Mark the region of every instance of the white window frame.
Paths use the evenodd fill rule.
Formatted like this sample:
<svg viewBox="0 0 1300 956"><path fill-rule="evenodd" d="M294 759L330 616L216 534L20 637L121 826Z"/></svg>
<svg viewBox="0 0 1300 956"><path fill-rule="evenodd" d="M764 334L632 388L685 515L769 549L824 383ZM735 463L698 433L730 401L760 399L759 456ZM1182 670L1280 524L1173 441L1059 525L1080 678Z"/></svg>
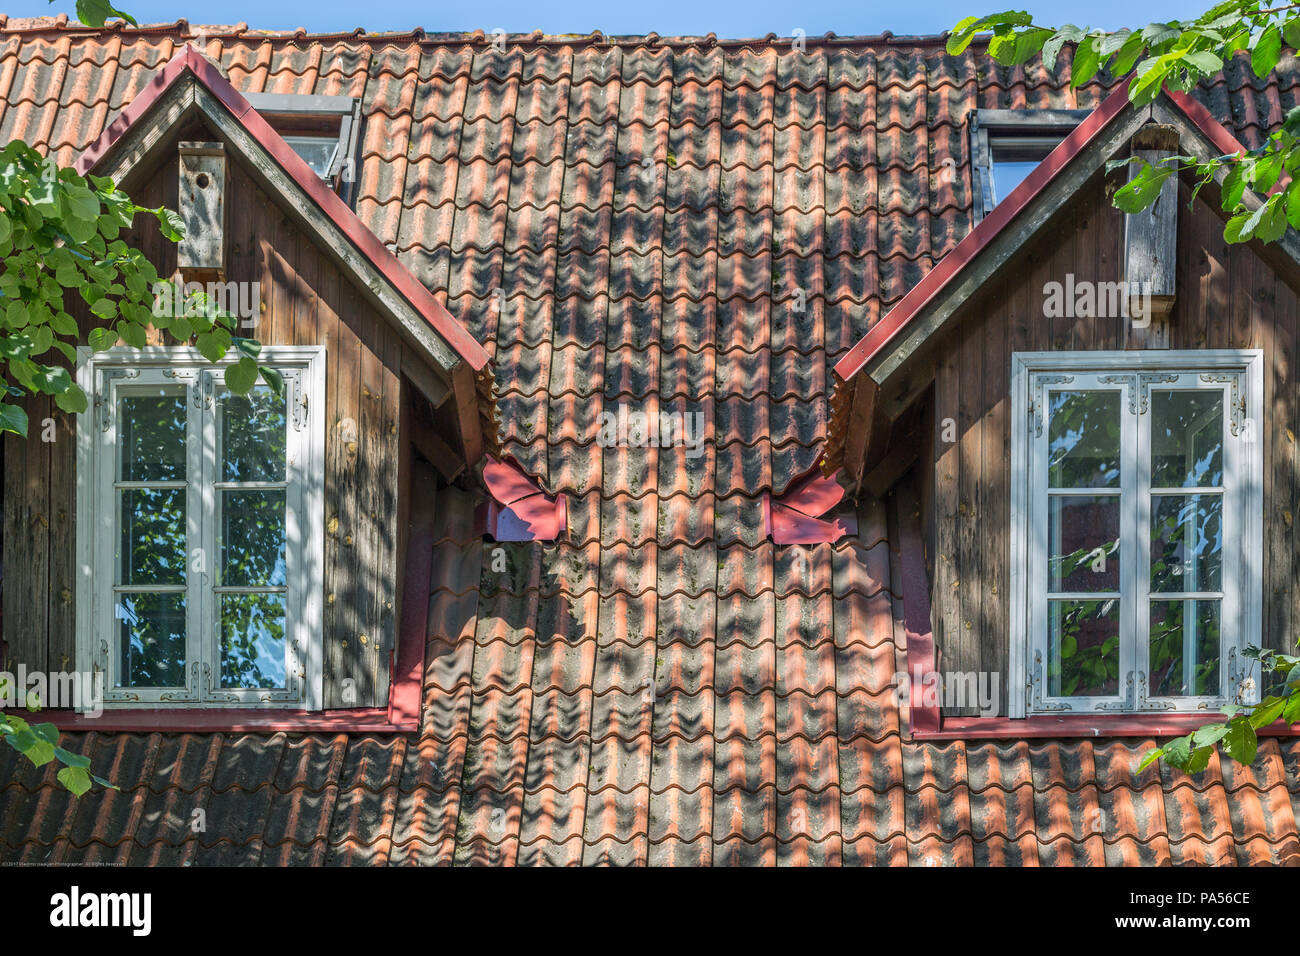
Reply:
<svg viewBox="0 0 1300 956"><path fill-rule="evenodd" d="M286 689L225 689L219 686L219 623L215 612L216 488L218 438L216 399L224 368L239 358L232 355L214 365L191 347L118 347L101 352L79 348L77 380L89 398L90 408L77 418L76 635L78 670L104 674L104 706L162 708L287 708L316 710L322 707L323 664L324 444L325 349L319 346L266 346L259 355L260 362L284 374L287 400L286 532L291 543L286 554ZM115 489L119 447L115 414L117 390L135 385L185 386L189 411L187 443L187 553L202 549L205 561L188 572L186 688L115 688L118 661L114 595L117 584L118 519Z"/></svg>
<svg viewBox="0 0 1300 956"><path fill-rule="evenodd" d="M1014 353L1012 357L1011 384L1010 673L1009 716L1013 718L1055 713L1132 713L1218 710L1224 703L1238 702L1238 688L1248 669L1241 653L1248 644L1260 644L1262 612L1262 509L1263 438L1257 421L1263 406L1263 354L1261 350L1120 351ZM1149 520L1149 393L1151 389L1192 387L1224 393L1223 577L1220 628L1223 639L1219 695L1211 697L1156 697L1146 694L1149 656L1146 614L1149 555L1135 554L1121 564L1121 672L1118 698L1050 697L1045 688L1047 624L1046 410L1049 391L1113 387L1121 391L1121 433L1121 541L1137 541Z"/></svg>

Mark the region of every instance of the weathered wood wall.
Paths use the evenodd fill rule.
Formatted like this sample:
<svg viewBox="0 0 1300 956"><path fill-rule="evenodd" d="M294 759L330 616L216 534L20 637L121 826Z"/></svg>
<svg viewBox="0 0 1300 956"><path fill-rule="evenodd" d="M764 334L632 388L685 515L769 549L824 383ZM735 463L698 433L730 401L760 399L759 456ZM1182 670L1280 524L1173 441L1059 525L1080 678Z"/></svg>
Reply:
<svg viewBox="0 0 1300 956"><path fill-rule="evenodd" d="M1002 671L1002 714L1006 713L1009 614L1010 402L1010 356L1017 351L1126 349L1124 318L1044 318L1043 286L1072 272L1078 280L1119 281L1123 267L1124 215L1113 208L1099 178L1053 220L1045 240L1022 252L1001 274L1005 277L970 302L937 353L931 481L934 520L930 530L934 627L941 671ZM1222 238L1222 219L1203 197L1189 210L1190 193L1183 183L1179 201L1177 299L1170 319L1169 348L1260 348L1265 354L1265 408L1250 411L1264 445L1264 567L1263 628L1266 647L1295 646L1300 618L1300 565L1295 518L1300 490L1295 437L1298 433L1296 357L1297 287L1249 246L1229 246ZM956 442L943 442L944 422L955 422ZM952 712L971 716L973 707Z"/></svg>
<svg viewBox="0 0 1300 956"><path fill-rule="evenodd" d="M261 324L250 334L264 344L322 345L327 349L324 628L325 707L343 706L343 680L354 680L358 706L386 704L397 613L401 379L401 344L397 334L232 157L228 201L228 280L260 282ZM10 660L45 669L69 665L75 656L73 582L75 533L75 417L55 413L59 438L43 443L40 422L50 416L50 403L37 397L27 402L33 425L28 439L6 437L4 489L4 633ZM163 239L153 221L142 216L127 241L142 249L164 277L176 268L176 247ZM176 208L178 173L174 151L144 188L136 188L134 197L140 205Z"/></svg>

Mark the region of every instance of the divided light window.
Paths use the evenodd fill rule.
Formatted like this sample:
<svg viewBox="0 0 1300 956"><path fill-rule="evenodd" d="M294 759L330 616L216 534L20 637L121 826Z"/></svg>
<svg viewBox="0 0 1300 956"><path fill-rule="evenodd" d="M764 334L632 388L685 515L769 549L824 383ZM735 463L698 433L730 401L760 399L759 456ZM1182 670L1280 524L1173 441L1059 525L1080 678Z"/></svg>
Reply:
<svg viewBox="0 0 1300 956"><path fill-rule="evenodd" d="M1241 651L1260 638L1262 453L1252 416L1261 408L1261 358L1258 352L1134 352L1118 353L1042 353L1013 356L1017 413L1013 437L1012 571L1014 685L1026 691L1011 697L1012 716L1063 711L1191 711L1217 708L1235 699L1246 670Z"/></svg>
<svg viewBox="0 0 1300 956"><path fill-rule="evenodd" d="M114 349L84 357L78 379L93 401L78 430L78 669L103 673L106 706L320 706L322 415L308 411L323 408L323 362L319 348L265 348L261 361L282 371L286 393L278 395L262 381L245 397L227 391L222 371L188 348Z"/></svg>

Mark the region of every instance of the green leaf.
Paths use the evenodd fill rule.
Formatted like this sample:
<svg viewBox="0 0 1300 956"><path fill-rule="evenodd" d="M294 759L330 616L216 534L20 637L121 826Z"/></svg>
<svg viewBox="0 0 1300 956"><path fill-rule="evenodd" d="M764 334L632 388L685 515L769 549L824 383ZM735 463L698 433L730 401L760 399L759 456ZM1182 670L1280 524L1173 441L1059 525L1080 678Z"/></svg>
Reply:
<svg viewBox="0 0 1300 956"><path fill-rule="evenodd" d="M278 370L268 366L262 366L260 369L262 377L267 384L279 397L284 398L285 394L285 386L283 376Z"/></svg>
<svg viewBox="0 0 1300 956"><path fill-rule="evenodd" d="M61 747L55 746L55 757L68 766L88 768L91 762L91 758L71 752Z"/></svg>
<svg viewBox="0 0 1300 956"><path fill-rule="evenodd" d="M1184 58L1184 62L1191 65L1204 75L1213 75L1222 69L1223 63L1222 59L1211 51L1198 51L1187 54Z"/></svg>
<svg viewBox="0 0 1300 956"><path fill-rule="evenodd" d="M117 304L112 300L106 297L102 297L94 302L91 306L91 312L98 317L108 320L116 317L118 312Z"/></svg>
<svg viewBox="0 0 1300 956"><path fill-rule="evenodd" d="M61 311L56 313L51 320L51 326L55 333L65 336L76 336L80 331L75 319L67 313Z"/></svg>
<svg viewBox="0 0 1300 956"><path fill-rule="evenodd" d="M1071 86L1077 88L1091 80L1096 74L1101 64L1100 58L1094 38L1088 37L1077 44L1071 80Z"/></svg>
<svg viewBox="0 0 1300 956"><path fill-rule="evenodd" d="M247 394L255 386L259 371L256 361L244 355L238 362L227 367L224 374L225 383L232 392L241 395Z"/></svg>
<svg viewBox="0 0 1300 956"><path fill-rule="evenodd" d="M59 732L54 723L44 722L39 724L31 725L32 732L38 737L53 745L58 744Z"/></svg>
<svg viewBox="0 0 1300 956"><path fill-rule="evenodd" d="M1255 238L1265 242L1271 242L1281 237L1287 226L1285 194L1270 196L1268 201L1252 211L1244 211L1232 217L1225 226L1224 233L1225 240L1230 243L1243 243Z"/></svg>
<svg viewBox="0 0 1300 956"><path fill-rule="evenodd" d="M1122 77L1131 72L1138 58L1146 48L1146 42L1140 33L1131 34L1124 45L1116 55L1110 66L1111 71L1113 75Z"/></svg>
<svg viewBox="0 0 1300 956"><path fill-rule="evenodd" d="M1169 166L1154 166L1145 162L1126 184L1117 191L1113 201L1115 206L1125 213L1133 214L1149 207L1159 195L1164 183L1173 173L1173 168Z"/></svg>
<svg viewBox="0 0 1300 956"><path fill-rule="evenodd" d="M88 398L79 385L73 383L68 389L55 395L55 401L59 408L66 412L76 414L84 413L88 408Z"/></svg>
<svg viewBox="0 0 1300 956"><path fill-rule="evenodd" d="M100 202L93 192L83 186L70 185L65 187L61 195L61 201L66 217L95 224L100 214Z"/></svg>
<svg viewBox="0 0 1300 956"><path fill-rule="evenodd" d="M1140 773L1163 756L1164 752L1164 748L1156 748L1146 753L1136 769L1136 773Z"/></svg>
<svg viewBox="0 0 1300 956"><path fill-rule="evenodd" d="M29 312L26 303L16 299L8 304L5 314L5 324L11 329L15 330L24 328L29 323Z"/></svg>
<svg viewBox="0 0 1300 956"><path fill-rule="evenodd" d="M87 341L93 351L100 352L112 348L118 342L118 335L116 331L108 328L95 328L88 334Z"/></svg>
<svg viewBox="0 0 1300 956"><path fill-rule="evenodd" d="M1282 36L1286 43L1293 49L1300 50L1300 17L1293 17L1285 22L1282 27Z"/></svg>
<svg viewBox="0 0 1300 956"><path fill-rule="evenodd" d="M1258 744L1256 733L1249 720L1240 716L1233 719L1229 726L1229 731L1222 740L1222 748L1229 757L1241 764L1248 765L1253 762L1257 754Z"/></svg>
<svg viewBox="0 0 1300 956"><path fill-rule="evenodd" d="M6 210L0 212L0 242L5 242L12 236L12 223Z"/></svg>
<svg viewBox="0 0 1300 956"><path fill-rule="evenodd" d="M1213 746L1201 746L1192 750L1186 763L1182 769L1189 774L1196 774L1205 770L1214 751Z"/></svg>
<svg viewBox="0 0 1300 956"><path fill-rule="evenodd" d="M134 322L119 322L117 326L118 334L125 343L133 348L142 349L147 346L147 334L144 326Z"/></svg>
<svg viewBox="0 0 1300 956"><path fill-rule="evenodd" d="M216 362L225 356L230 344L230 335L222 329L216 329L199 333L195 339L195 346L206 359L211 362Z"/></svg>
<svg viewBox="0 0 1300 956"><path fill-rule="evenodd" d="M1257 730L1267 726L1275 721L1282 713L1286 703L1285 699L1280 697L1269 697L1259 703L1249 716L1249 723Z"/></svg>
<svg viewBox="0 0 1300 956"><path fill-rule="evenodd" d="M1163 755L1166 762L1179 769L1185 769L1191 756L1191 734L1172 740L1163 746Z"/></svg>
<svg viewBox="0 0 1300 956"><path fill-rule="evenodd" d="M1203 726L1192 734L1192 742L1197 746L1206 746L1215 744L1228 733L1229 728L1226 723Z"/></svg>
<svg viewBox="0 0 1300 956"><path fill-rule="evenodd" d="M1286 700L1282 716L1283 720L1289 725L1300 723L1300 692L1292 692Z"/></svg>
<svg viewBox="0 0 1300 956"><path fill-rule="evenodd" d="M1282 37L1281 32L1275 23L1263 31L1256 39L1251 52L1251 61L1252 69L1258 77L1264 78L1273 70L1280 58Z"/></svg>
<svg viewBox="0 0 1300 956"><path fill-rule="evenodd" d="M77 0L76 5L77 17L80 22L90 27L101 28L109 17L120 17L135 26L136 20L128 14L114 8L105 0Z"/></svg>
<svg viewBox="0 0 1300 956"><path fill-rule="evenodd" d="M91 786L90 776L83 767L68 766L60 770L57 775L57 779L71 792L78 797L90 790Z"/></svg>
<svg viewBox="0 0 1300 956"><path fill-rule="evenodd" d="M185 237L184 221L177 212L168 209L160 208L154 211L164 237L173 242L180 242Z"/></svg>
<svg viewBox="0 0 1300 956"><path fill-rule="evenodd" d="M15 406L0 402L0 432L12 432L24 438L28 436L28 417L25 410Z"/></svg>

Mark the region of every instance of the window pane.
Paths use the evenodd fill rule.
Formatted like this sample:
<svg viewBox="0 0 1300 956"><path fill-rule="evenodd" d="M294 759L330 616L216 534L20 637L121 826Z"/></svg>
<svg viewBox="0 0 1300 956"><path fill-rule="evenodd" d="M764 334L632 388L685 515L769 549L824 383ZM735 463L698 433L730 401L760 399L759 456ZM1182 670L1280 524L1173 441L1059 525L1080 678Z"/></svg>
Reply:
<svg viewBox="0 0 1300 956"><path fill-rule="evenodd" d="M179 592L120 594L114 615L120 620L120 687L183 687L185 683L186 619L186 596Z"/></svg>
<svg viewBox="0 0 1300 956"><path fill-rule="evenodd" d="M184 584L186 567L186 489L121 489L120 583L124 585L159 584Z"/></svg>
<svg viewBox="0 0 1300 956"><path fill-rule="evenodd" d="M1050 394L1049 461L1049 476L1050 488L1118 487L1120 483L1120 391L1094 391L1056 392Z"/></svg>
<svg viewBox="0 0 1300 956"><path fill-rule="evenodd" d="M1040 164L1040 160L1028 161L999 161L995 159L993 163L994 193L994 202L1001 202Z"/></svg>
<svg viewBox="0 0 1300 956"><path fill-rule="evenodd" d="M288 135L283 137L288 145L297 153L318 176L324 178L329 175L331 165L338 143L337 137L319 137L295 135Z"/></svg>
<svg viewBox="0 0 1300 956"><path fill-rule="evenodd" d="M1049 495L1049 589L1054 592L1119 591L1119 574L1120 500L1118 495L1090 496L1071 496Z"/></svg>
<svg viewBox="0 0 1300 956"><path fill-rule="evenodd" d="M222 586L255 587L279 587L286 585L286 492L282 490L252 491L228 490L222 492L221 581Z"/></svg>
<svg viewBox="0 0 1300 956"><path fill-rule="evenodd" d="M1221 691L1219 670L1221 654L1219 619L1220 604L1218 600L1152 600L1150 611L1150 665L1149 672L1150 694L1154 696L1191 696L1216 695Z"/></svg>
<svg viewBox="0 0 1300 956"><path fill-rule="evenodd" d="M283 594L222 594L221 602L221 686L231 688L277 689L285 687L285 603Z"/></svg>
<svg viewBox="0 0 1300 956"><path fill-rule="evenodd" d="M1223 461L1223 418L1222 393L1218 391L1167 391L1152 393L1151 450L1151 487L1182 487L1217 486L1222 483Z"/></svg>
<svg viewBox="0 0 1300 956"><path fill-rule="evenodd" d="M1153 495L1151 517L1151 592L1183 592L1216 591L1221 590L1222 530L1222 496L1218 494Z"/></svg>
<svg viewBox="0 0 1300 956"><path fill-rule="evenodd" d="M184 393L156 395L129 394L120 396L117 403L117 415L121 453L121 481L186 481L186 403Z"/></svg>
<svg viewBox="0 0 1300 956"><path fill-rule="evenodd" d="M1120 687L1119 626L1120 603L1116 598L1102 601L1077 601L1049 600L1048 696L1117 696Z"/></svg>
<svg viewBox="0 0 1300 956"><path fill-rule="evenodd" d="M285 401L264 385L260 385L244 397L225 392L221 396L222 416L223 481L284 481L287 441Z"/></svg>

